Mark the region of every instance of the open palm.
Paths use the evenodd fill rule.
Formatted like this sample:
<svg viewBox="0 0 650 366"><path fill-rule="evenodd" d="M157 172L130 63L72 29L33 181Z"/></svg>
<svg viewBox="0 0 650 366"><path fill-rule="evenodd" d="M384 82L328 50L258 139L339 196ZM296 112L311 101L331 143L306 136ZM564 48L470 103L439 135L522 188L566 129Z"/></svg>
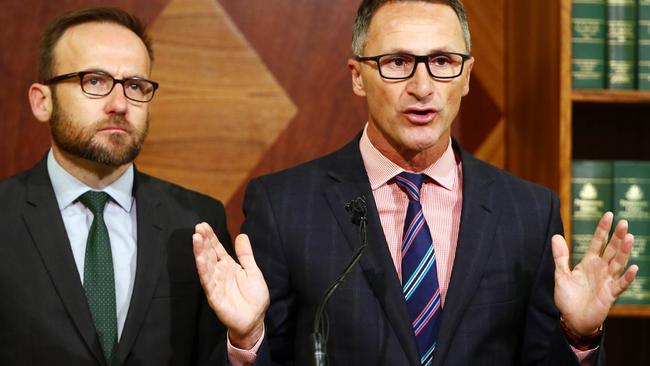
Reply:
<svg viewBox="0 0 650 366"><path fill-rule="evenodd" d="M235 347L246 349L251 349L263 333L263 323L265 312L269 305L269 292L261 272L256 264L249 239L245 234L238 235L235 241L235 249L239 264L229 255L210 226L206 222L196 225L193 237L194 252L197 268L201 283L208 299L209 304L223 324L229 329L230 340Z"/></svg>
<svg viewBox="0 0 650 366"><path fill-rule="evenodd" d="M604 321L611 307L618 296L633 282L639 267L634 264L625 270L630 256L634 241L632 234L628 233L628 223L623 220L619 222L608 244L607 239L613 220L612 212L607 212L602 217L591 240L587 252L580 262L571 271L569 265L569 251L563 236L555 235L552 239L552 246L555 263L555 303L568 327L579 335L589 335L595 332Z"/></svg>

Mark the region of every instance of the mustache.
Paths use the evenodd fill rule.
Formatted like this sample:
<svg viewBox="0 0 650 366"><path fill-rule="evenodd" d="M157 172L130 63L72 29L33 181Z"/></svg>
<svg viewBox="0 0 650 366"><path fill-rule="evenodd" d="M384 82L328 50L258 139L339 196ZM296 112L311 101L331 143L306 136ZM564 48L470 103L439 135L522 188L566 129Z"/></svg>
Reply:
<svg viewBox="0 0 650 366"><path fill-rule="evenodd" d="M122 115L112 115L107 118L101 120L95 124L96 129L101 129L109 126L121 128L130 133L134 130L134 126L127 118Z"/></svg>

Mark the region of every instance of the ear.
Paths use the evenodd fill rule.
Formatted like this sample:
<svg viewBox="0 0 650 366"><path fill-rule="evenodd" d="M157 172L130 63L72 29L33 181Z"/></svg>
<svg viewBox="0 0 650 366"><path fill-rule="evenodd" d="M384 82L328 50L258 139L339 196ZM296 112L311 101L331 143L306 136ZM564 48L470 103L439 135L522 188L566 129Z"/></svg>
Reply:
<svg viewBox="0 0 650 366"><path fill-rule="evenodd" d="M53 108L52 99L52 92L49 86L38 83L33 83L29 89L29 100L33 115L41 122L48 122L51 117Z"/></svg>
<svg viewBox="0 0 650 366"><path fill-rule="evenodd" d="M365 97L366 95L365 89L364 87L363 80L360 73L360 63L356 60L352 59L348 59L347 65L350 70L352 79L352 88L354 93L358 96Z"/></svg>
<svg viewBox="0 0 650 366"><path fill-rule="evenodd" d="M470 85L470 78L472 69L475 61L474 57L470 57L469 59L465 61L465 69L464 73L466 74L464 78L463 93L462 95L465 96L469 93Z"/></svg>

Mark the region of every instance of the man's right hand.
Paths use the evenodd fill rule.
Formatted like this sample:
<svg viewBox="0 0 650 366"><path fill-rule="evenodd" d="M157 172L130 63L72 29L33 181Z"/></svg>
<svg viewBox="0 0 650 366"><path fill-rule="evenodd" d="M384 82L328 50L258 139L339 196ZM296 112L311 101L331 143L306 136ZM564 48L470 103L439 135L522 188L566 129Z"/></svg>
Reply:
<svg viewBox="0 0 650 366"><path fill-rule="evenodd" d="M232 345L240 349L249 350L254 346L263 335L264 325L264 317L270 301L269 292L261 272L256 264L249 239L245 234L238 235L235 241L235 249L239 264L234 260L227 252L208 223L201 223L195 226L195 233L192 238L196 264L201 283L208 299L209 304L223 324L229 329L229 338Z"/></svg>

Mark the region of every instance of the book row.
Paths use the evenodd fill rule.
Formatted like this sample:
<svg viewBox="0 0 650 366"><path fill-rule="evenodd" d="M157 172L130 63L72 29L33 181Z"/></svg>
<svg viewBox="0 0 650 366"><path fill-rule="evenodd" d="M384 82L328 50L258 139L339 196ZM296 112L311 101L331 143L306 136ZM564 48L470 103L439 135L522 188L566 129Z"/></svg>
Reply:
<svg viewBox="0 0 650 366"><path fill-rule="evenodd" d="M586 253L594 231L603 213L611 210L614 214L615 223L622 219L627 220L630 233L634 234L634 245L630 262L639 266L637 277L628 290L619 297L617 304L650 304L650 254L648 246L650 239L650 161L574 160L572 167L572 232L571 236L572 264L576 265Z"/></svg>
<svg viewBox="0 0 650 366"><path fill-rule="evenodd" d="M574 89L633 89L650 90L650 0L572 0L572 81Z"/></svg>

